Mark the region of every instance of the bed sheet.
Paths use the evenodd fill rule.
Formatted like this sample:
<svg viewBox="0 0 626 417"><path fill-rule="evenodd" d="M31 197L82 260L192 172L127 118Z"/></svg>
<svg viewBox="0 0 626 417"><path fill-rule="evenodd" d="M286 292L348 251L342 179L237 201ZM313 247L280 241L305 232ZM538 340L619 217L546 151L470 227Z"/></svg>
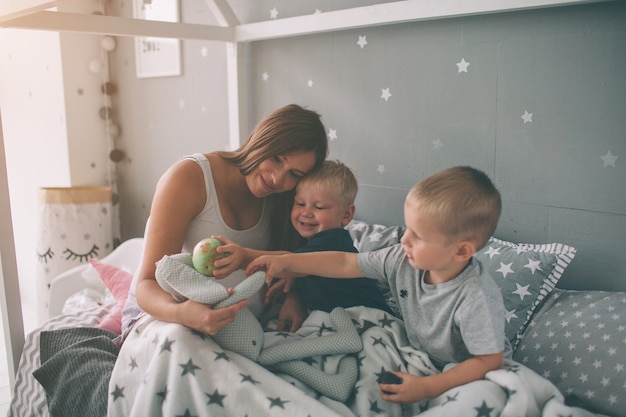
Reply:
<svg viewBox="0 0 626 417"><path fill-rule="evenodd" d="M363 342L363 350L357 354L359 375L352 394L347 401L341 402L320 394L294 377L272 371L242 356L222 348L212 338L178 325L145 318L131 334L120 351L109 385L108 413L109 417L164 416L233 417L242 416L315 416L336 417L395 416L424 416L555 417L567 415L571 417L590 417L596 415L584 410L566 406L560 393L552 383L519 363L507 361L502 369L488 373L485 379L452 389L438 397L409 405L401 405L382 401L376 380L381 371L396 370L425 376L435 371L426 354L410 346L406 338L402 322L380 310L362 307L346 308ZM313 312L296 335L289 336L276 332L267 332L270 338L291 337L325 337L333 332L329 313ZM308 363L330 374L337 372L337 358L330 355L303 359Z"/></svg>

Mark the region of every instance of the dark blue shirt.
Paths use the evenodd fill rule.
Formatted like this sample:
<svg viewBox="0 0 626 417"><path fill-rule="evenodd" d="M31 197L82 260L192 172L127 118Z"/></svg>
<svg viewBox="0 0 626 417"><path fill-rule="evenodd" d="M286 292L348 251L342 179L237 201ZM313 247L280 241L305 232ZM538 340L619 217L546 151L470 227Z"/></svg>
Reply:
<svg viewBox="0 0 626 417"><path fill-rule="evenodd" d="M329 312L336 307L367 306L391 312L378 288L377 281L366 278L343 279L327 278L311 275L296 280L298 290L305 307L309 310L320 310ZM337 228L319 232L310 239L307 244L295 251L297 253L324 251L338 251L356 253L358 252L353 245L352 239L348 231L342 228Z"/></svg>

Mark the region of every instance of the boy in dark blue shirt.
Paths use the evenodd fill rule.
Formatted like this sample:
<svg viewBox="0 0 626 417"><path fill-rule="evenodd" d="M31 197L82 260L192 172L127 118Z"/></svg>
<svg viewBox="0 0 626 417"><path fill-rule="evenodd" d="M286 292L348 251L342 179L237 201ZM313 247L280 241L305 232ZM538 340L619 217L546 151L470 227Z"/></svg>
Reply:
<svg viewBox="0 0 626 417"><path fill-rule="evenodd" d="M297 186L291 216L292 225L300 235L308 241L305 245L294 251L298 253L324 251L340 251L357 253L349 233L344 227L352 220L355 212L354 202L358 189L357 180L350 169L339 161L326 161L320 170L310 174L300 180ZM309 311L318 310L329 312L336 307L367 306L391 312L378 288L376 281L364 277L350 280L338 280L311 275L297 280L297 290L305 308Z"/></svg>

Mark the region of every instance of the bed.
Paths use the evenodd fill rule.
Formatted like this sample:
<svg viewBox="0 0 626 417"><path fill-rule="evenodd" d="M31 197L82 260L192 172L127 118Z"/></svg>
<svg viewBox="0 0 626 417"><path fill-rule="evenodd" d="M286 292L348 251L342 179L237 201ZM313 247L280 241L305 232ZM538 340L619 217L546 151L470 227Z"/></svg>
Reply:
<svg viewBox="0 0 626 417"><path fill-rule="evenodd" d="M401 320L382 311L354 306L343 311L351 335L362 342L357 352L334 352L295 359L330 376L322 385L335 384L341 393L314 388L315 382L272 365L266 366L222 346L216 339L179 328L176 339L159 338L164 334L173 335L165 323L147 319L126 341L145 336L154 340L152 351L120 350L116 342L120 324L117 320L142 248L142 239L130 239L104 259L77 267L55 278L52 284L51 320L28 336L21 359L9 413L9 417L182 415L189 416L287 415L292 416L413 416L620 416L626 405L626 361L626 293L601 291L578 291L555 288L576 253L576 249L563 243L533 244L513 243L493 237L478 256L501 287L506 309L506 334L514 347L513 361L507 361L501 370L490 372L484 380L453 389L438 397L405 407L381 401L375 381L383 371L398 370L424 374L435 371L426 356L409 346L404 335ZM345 326L329 313L314 312L294 336L273 332L271 314L265 324L265 347L280 343L279 339L316 340L342 333ZM403 227L354 222L347 226L360 252L397 243ZM347 358L359 364L356 380L344 379ZM176 380L164 381L157 376L161 367L177 369ZM94 305L76 303L76 296L96 300Z"/></svg>

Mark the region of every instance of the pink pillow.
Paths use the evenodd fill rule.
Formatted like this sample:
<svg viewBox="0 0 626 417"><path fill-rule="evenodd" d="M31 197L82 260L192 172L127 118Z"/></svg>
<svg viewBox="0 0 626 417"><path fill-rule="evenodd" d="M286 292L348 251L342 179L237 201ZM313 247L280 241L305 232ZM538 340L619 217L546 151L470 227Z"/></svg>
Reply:
<svg viewBox="0 0 626 417"><path fill-rule="evenodd" d="M114 266L104 263L92 258L89 261L107 287L113 295L116 301L116 306L103 321L99 323L97 327L117 334L121 334L121 322L122 310L126 301L133 276L132 274Z"/></svg>

